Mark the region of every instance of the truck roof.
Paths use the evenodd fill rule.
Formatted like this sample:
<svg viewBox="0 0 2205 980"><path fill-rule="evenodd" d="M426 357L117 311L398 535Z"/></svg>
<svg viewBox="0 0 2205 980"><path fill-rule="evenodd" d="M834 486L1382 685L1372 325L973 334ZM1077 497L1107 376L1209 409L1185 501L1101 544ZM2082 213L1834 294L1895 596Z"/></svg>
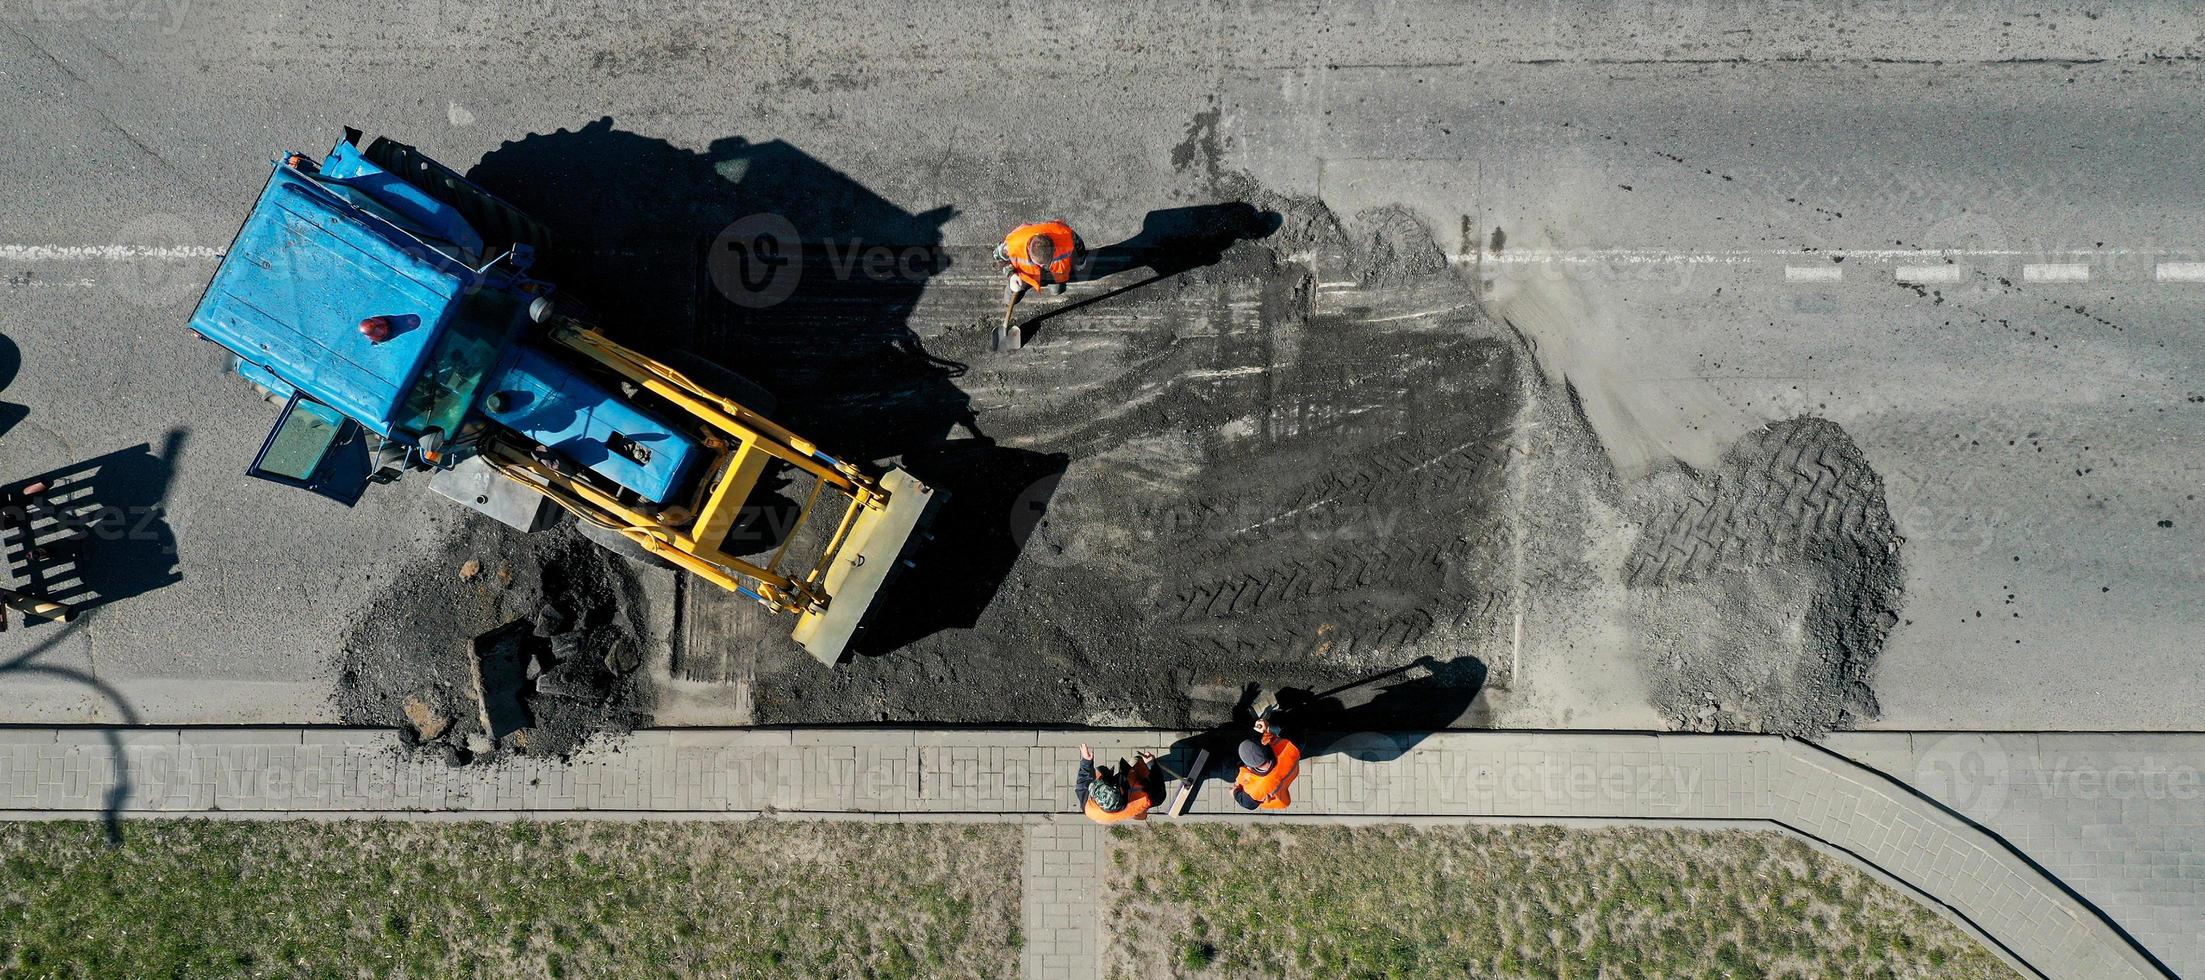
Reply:
<svg viewBox="0 0 2205 980"><path fill-rule="evenodd" d="M368 191L333 180L328 186L287 163L279 162L202 298L190 324L193 329L383 435L389 435L401 403L458 304L454 301L476 280L474 272L406 227L403 213L380 206ZM388 316L397 324L390 339L376 345L358 331L361 319ZM353 167L372 167L342 144L330 157Z"/></svg>

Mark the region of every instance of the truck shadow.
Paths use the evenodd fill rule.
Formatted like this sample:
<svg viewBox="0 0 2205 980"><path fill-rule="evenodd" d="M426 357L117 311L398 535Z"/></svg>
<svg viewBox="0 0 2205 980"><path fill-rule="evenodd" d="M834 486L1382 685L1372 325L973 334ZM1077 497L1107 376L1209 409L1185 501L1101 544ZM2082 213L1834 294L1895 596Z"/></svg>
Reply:
<svg viewBox="0 0 2205 980"><path fill-rule="evenodd" d="M954 209L907 210L788 142L717 139L700 152L620 129L606 116L575 130L530 135L489 152L466 176L542 221L555 238L539 259L539 275L559 286L561 299L585 306L615 338L655 355L686 351L755 382L777 403L768 414L838 458L875 463L898 461L941 491L932 526L945 547L907 556L923 568L937 561L954 569L901 576L881 596L859 648L880 654L941 629L971 624L1007 574L1025 537L1013 530L1047 499L1029 491L1048 474L1063 471L1064 457L999 446L981 432L959 380L967 366L931 353L909 322L930 281L950 266L940 233ZM958 538L970 529L990 529L983 547Z"/></svg>
<svg viewBox="0 0 2205 980"><path fill-rule="evenodd" d="M904 456L906 468L921 480L949 495L925 529L932 541L922 541L911 554L917 573L899 577L882 593L852 648L859 655L882 655L939 631L974 627L1017 559L1048 505L1070 457L1060 453L1037 453L996 446L984 439L957 441Z"/></svg>
<svg viewBox="0 0 2205 980"><path fill-rule="evenodd" d="M85 612L181 581L175 538L162 506L187 434L180 429L167 433L158 452L145 443L49 471L0 487L0 543L16 582L25 591ZM26 493L26 488L41 485L40 493Z"/></svg>

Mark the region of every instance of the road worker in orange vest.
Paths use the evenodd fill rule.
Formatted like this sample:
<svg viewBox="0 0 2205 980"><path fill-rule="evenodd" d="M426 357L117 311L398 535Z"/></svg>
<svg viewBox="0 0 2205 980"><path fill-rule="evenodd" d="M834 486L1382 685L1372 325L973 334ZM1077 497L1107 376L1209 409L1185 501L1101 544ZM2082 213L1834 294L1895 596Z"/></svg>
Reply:
<svg viewBox="0 0 2205 980"><path fill-rule="evenodd" d="M1021 225L1009 232L994 253L995 262L1006 278L1005 301L1012 304L1028 290L1043 290L1052 295L1061 295L1074 276L1078 262L1083 258L1084 244L1070 226L1060 218Z"/></svg>
<svg viewBox="0 0 2205 980"><path fill-rule="evenodd" d="M1291 804L1288 788L1298 775L1301 752L1269 719L1260 718L1254 723L1258 738L1245 740L1240 744L1239 753L1242 765L1233 783L1233 798L1243 809L1284 810Z"/></svg>
<svg viewBox="0 0 2205 980"><path fill-rule="evenodd" d="M1011 326L1017 301L1029 290L1041 290L1060 296L1073 279L1084 256L1084 243L1061 218L1046 221L1021 225L1010 232L994 252L995 263L1005 276L1005 306L1002 324L994 331L993 348L998 351L1016 351L1024 345L1023 329Z"/></svg>
<svg viewBox="0 0 2205 980"><path fill-rule="evenodd" d="M1081 744L1082 760L1074 788L1086 816L1099 823L1109 824L1130 820L1147 820L1146 814L1163 797L1163 777L1154 765L1154 755L1143 751L1130 766L1122 760L1116 770L1096 767L1091 747Z"/></svg>

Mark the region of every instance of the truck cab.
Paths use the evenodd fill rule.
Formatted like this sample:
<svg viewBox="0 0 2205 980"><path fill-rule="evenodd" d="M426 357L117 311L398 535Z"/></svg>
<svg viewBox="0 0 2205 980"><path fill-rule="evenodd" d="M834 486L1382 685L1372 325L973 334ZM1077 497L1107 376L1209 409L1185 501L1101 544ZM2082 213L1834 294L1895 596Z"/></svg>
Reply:
<svg viewBox="0 0 2205 980"><path fill-rule="evenodd" d="M535 245L519 239L486 243L458 207L399 178L358 148L351 131L318 164L295 152L282 157L191 317L193 332L232 351L239 374L286 405L250 473L297 486L328 478L328 454L362 431L410 466L435 468L455 446L502 356L530 320L530 306L552 290L527 276ZM388 162L420 158L405 147L378 140L373 149Z"/></svg>

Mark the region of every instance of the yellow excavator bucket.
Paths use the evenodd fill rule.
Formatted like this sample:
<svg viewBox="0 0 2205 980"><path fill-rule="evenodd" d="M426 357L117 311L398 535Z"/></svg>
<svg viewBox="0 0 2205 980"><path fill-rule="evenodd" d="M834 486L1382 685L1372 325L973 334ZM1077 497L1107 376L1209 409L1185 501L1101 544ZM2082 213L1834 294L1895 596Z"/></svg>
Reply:
<svg viewBox="0 0 2205 980"><path fill-rule="evenodd" d="M857 516L840 548L828 558L820 583L823 603L801 613L792 636L820 661L830 665L838 662L879 590L905 562L901 554L933 501L933 490L901 470L891 470L879 483L889 500L886 508L866 509Z"/></svg>

